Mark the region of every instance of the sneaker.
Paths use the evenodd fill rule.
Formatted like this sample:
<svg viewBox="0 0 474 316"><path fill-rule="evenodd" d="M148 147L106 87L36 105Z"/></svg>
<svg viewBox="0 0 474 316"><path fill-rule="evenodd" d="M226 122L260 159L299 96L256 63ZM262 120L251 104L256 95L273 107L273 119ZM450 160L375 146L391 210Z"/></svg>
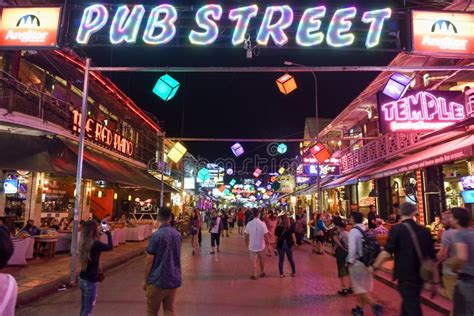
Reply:
<svg viewBox="0 0 474 316"><path fill-rule="evenodd" d="M354 293L351 287L348 289L347 290L348 295L349 294L353 294Z"/></svg>
<svg viewBox="0 0 474 316"><path fill-rule="evenodd" d="M259 279L256 277L258 276L250 276L250 279L255 280Z"/></svg>
<svg viewBox="0 0 474 316"><path fill-rule="evenodd" d="M261 276L262 278L266 276L265 272L263 272L260 274L260 278Z"/></svg>
<svg viewBox="0 0 474 316"><path fill-rule="evenodd" d="M336 293L342 296L346 296L348 294L347 289L343 289L339 291Z"/></svg>
<svg viewBox="0 0 474 316"><path fill-rule="evenodd" d="M364 314L363 310L360 306L356 306L356 307L352 309L352 315L355 316L363 316Z"/></svg>
<svg viewBox="0 0 474 316"><path fill-rule="evenodd" d="M377 304L372 307L374 315L377 316L381 316L383 312L384 309L382 305L378 304Z"/></svg>
<svg viewBox="0 0 474 316"><path fill-rule="evenodd" d="M286 275L282 274L281 273L280 278L284 278L285 276Z"/></svg>

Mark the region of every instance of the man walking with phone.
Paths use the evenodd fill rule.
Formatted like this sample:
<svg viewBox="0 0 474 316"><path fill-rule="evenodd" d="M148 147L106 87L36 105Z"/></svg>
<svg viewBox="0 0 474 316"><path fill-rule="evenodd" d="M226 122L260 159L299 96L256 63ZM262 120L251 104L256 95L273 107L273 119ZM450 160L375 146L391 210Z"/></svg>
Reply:
<svg viewBox="0 0 474 316"><path fill-rule="evenodd" d="M157 232L154 233L150 240L146 251L144 283L144 290L146 291L147 303L147 316L157 316L161 305L163 303L164 315L169 316L175 315L174 309L174 305L177 289L182 285L181 268L180 260L181 258L181 236L177 230L170 225L172 212L170 208L161 207L158 214L161 225Z"/></svg>

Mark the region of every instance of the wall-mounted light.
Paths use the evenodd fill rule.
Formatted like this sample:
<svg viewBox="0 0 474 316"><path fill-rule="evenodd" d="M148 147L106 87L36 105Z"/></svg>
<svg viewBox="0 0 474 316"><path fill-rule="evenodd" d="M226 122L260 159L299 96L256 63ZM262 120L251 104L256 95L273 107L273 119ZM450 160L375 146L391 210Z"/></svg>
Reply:
<svg viewBox="0 0 474 316"><path fill-rule="evenodd" d="M114 200L117 200L118 198L118 193L115 192L114 195Z"/></svg>
<svg viewBox="0 0 474 316"><path fill-rule="evenodd" d="M130 195L128 195L128 201L131 201L132 200L132 196Z"/></svg>

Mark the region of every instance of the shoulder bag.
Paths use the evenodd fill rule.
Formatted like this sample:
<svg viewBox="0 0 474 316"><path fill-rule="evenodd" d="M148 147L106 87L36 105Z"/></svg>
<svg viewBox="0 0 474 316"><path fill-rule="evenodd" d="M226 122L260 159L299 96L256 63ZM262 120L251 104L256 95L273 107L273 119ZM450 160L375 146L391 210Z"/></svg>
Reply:
<svg viewBox="0 0 474 316"><path fill-rule="evenodd" d="M425 282L432 282L434 278L434 272L437 267L435 261L430 258L426 260L423 256L418 238L413 229L408 223L402 223L408 230L410 234L416 253L420 262L419 277Z"/></svg>

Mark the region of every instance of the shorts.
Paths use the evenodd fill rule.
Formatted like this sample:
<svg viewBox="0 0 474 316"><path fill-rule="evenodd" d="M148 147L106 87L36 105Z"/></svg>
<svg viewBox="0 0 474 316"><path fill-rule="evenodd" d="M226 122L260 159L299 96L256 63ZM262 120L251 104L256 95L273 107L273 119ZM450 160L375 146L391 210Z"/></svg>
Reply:
<svg viewBox="0 0 474 316"><path fill-rule="evenodd" d="M244 226L244 222L242 221L238 221L238 227L243 227Z"/></svg>
<svg viewBox="0 0 474 316"><path fill-rule="evenodd" d="M371 273L369 273L368 269L365 264L357 260L353 265L349 266L349 274L352 288L355 294L364 294L372 291L373 287L373 277Z"/></svg>
<svg viewBox="0 0 474 316"><path fill-rule="evenodd" d="M323 235L316 235L316 241L322 243L326 242L325 241L325 236Z"/></svg>
<svg viewBox="0 0 474 316"><path fill-rule="evenodd" d="M339 247L337 247L335 255L336 257L338 273L338 277L341 278L347 276L348 276L348 270L346 264L347 252L343 250Z"/></svg>

